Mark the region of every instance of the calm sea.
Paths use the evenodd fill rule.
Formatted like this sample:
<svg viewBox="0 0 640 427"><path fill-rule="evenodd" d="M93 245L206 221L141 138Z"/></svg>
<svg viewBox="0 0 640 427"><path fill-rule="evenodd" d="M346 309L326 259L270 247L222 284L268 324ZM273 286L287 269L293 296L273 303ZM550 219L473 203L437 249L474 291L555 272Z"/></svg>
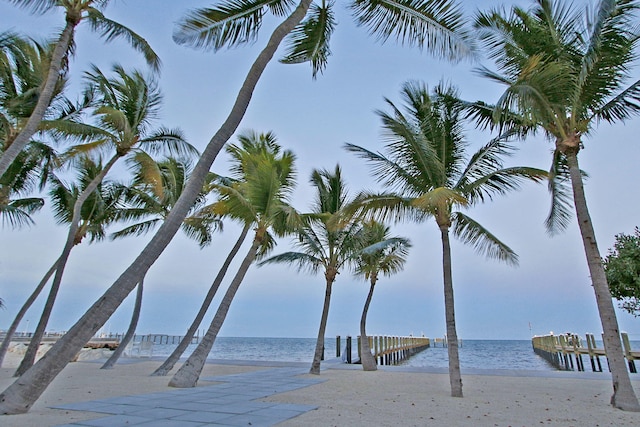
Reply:
<svg viewBox="0 0 640 427"><path fill-rule="evenodd" d="M216 341L209 357L214 359L303 362L312 362L315 345L315 339L309 338L263 338L219 337ZM461 368L481 369L556 370L552 366L533 352L531 341L527 340L463 340L460 349ZM429 348L406 360L403 364L414 367L424 367L447 368L447 349L439 346ZM168 356L175 346L170 344L155 344L153 350L153 356ZM325 357L328 359L336 357L336 342L335 338L325 340ZM190 354L196 345L192 344L185 354ZM343 337L341 353L344 353L345 341ZM353 353L355 359L356 354L355 343Z"/></svg>

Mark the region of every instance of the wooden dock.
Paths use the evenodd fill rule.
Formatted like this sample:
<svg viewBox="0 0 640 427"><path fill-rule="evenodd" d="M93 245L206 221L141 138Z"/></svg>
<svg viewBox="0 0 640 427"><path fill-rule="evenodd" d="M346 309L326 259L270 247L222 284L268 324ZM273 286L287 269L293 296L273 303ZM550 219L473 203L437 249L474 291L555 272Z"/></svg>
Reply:
<svg viewBox="0 0 640 427"><path fill-rule="evenodd" d="M368 336L369 346L377 363L381 365L394 365L431 346L430 338L425 337L403 336ZM345 359L346 363L352 363L352 337L346 336ZM358 359L355 363L359 362L361 354L361 337L357 336L357 349ZM340 336L338 336L336 341L337 357L340 357Z"/></svg>
<svg viewBox="0 0 640 427"><path fill-rule="evenodd" d="M606 352L604 348L597 347L595 338L593 334L586 334L583 341L577 334L567 333L568 334L555 335L551 334L542 336L533 336L532 341L534 352L542 357L558 369L565 370L572 370L585 371L585 366L583 360L583 356L588 356L590 361L593 372L603 372L600 356L606 358ZM637 373L637 369L635 365L635 360L640 360L640 351L632 350L628 334L623 332L621 336L623 344L624 355L627 360L630 373Z"/></svg>

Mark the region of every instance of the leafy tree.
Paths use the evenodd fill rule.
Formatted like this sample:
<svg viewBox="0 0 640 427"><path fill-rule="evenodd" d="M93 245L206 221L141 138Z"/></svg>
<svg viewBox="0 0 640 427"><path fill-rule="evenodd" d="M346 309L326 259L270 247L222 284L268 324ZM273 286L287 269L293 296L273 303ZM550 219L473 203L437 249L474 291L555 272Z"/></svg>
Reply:
<svg viewBox="0 0 640 427"><path fill-rule="evenodd" d="M314 170L311 175L311 182L315 191L315 198L311 211L305 215L307 223L297 231L297 240L292 243L300 251L291 251L270 257L259 264L283 263L297 265L299 270L307 270L313 273L324 272L326 286L323 307L313 360L310 370L310 374L320 374L320 367L324 349L324 339L330 304L333 284L343 267L353 260L356 252L362 248L362 236L360 223L346 216L346 208L348 203L346 187L338 164L333 172L326 170Z"/></svg>
<svg viewBox="0 0 640 427"><path fill-rule="evenodd" d="M624 234L616 235L616 241L613 248L604 260L604 267L608 283L612 296L620 302L620 307L636 317L640 315L640 228L636 227L634 235L628 235Z"/></svg>
<svg viewBox="0 0 640 427"><path fill-rule="evenodd" d="M174 38L179 42L196 47L218 50L226 46L233 47L255 41L266 13L270 12L279 17L286 17L274 30L267 43L250 68L229 114L221 127L212 137L202 154L183 195L147 246L106 292L52 348L47 359L0 394L0 413L25 413L56 376L81 347L106 321L138 283L139 278L157 259L177 231L201 188L213 161L239 125L246 111L254 89L267 65L284 39L290 34L297 36L289 39L292 52L296 52L296 62L310 61L314 70L321 70L325 65L322 58L327 56L329 39L320 35L328 34L334 23L330 10L331 3L311 8L312 0L303 0L290 12L293 5L287 0L265 0L257 3L246 1L221 1L217 7L197 10L181 22ZM354 16L360 25L366 26L383 40L395 35L396 39L411 46L418 46L445 58L458 59L471 55L468 38L462 29L462 15L453 0L432 0L366 1L352 0Z"/></svg>
<svg viewBox="0 0 640 427"><path fill-rule="evenodd" d="M65 73L68 65L69 54L73 52L75 29L83 20L89 23L91 29L98 32L108 41L118 38L123 38L144 55L148 64L157 70L160 65L159 58L144 39L128 28L105 17L101 11L108 4L110 0L8 0L17 5L26 8L31 8L34 13L43 13L63 9L65 14L65 25L59 35L52 53L48 69L41 89L37 95L37 101L26 122L11 144L0 156L0 178L5 173L13 162L30 141L40 125L54 97L61 74Z"/></svg>
<svg viewBox="0 0 640 427"><path fill-rule="evenodd" d="M361 363L364 371L373 371L377 369L377 363L373 357L366 332L366 325L367 315L376 285L380 274L389 276L402 270L409 249L411 245L408 239L400 237L389 237L390 228L383 224L372 220L364 223L363 230L364 238L362 243L366 246L356 254L354 273L370 282L370 287L360 320L361 352Z"/></svg>
<svg viewBox="0 0 640 427"><path fill-rule="evenodd" d="M454 89L441 84L430 94L424 85L410 81L403 86L402 95L405 102L406 114L387 99L391 113L379 112L387 141L385 148L387 156L350 144L345 148L372 163L372 174L394 193L362 193L355 199L364 211L378 211L382 216L393 215L422 222L428 218L434 218L441 233L443 256L443 270L445 309L451 391L453 397L462 397L462 383L459 363L457 334L455 320L450 232L483 255L517 265L517 255L480 224L460 211L518 188L524 180L540 181L547 176L546 171L525 167L503 168L503 158L513 151L503 137L496 138L468 157L462 124L464 115L465 103L459 99Z"/></svg>
<svg viewBox="0 0 640 427"><path fill-rule="evenodd" d="M232 177L236 180L230 185L215 185L216 189L220 196L213 209L217 213L240 221L253 227L254 233L251 246L225 294L207 331L194 351L170 380L169 385L175 387L195 387L208 356L226 317L236 293L246 273L256 257L261 258L275 246L274 235L282 236L292 231L297 223L297 212L289 205L288 201L295 186L294 154L289 151L282 151L272 133L260 134L251 133L240 137L241 145L230 145L227 150L233 158Z"/></svg>
<svg viewBox="0 0 640 427"><path fill-rule="evenodd" d="M500 8L479 14L475 21L478 32L496 63L498 71L480 70L486 77L507 87L494 108L486 107L489 114L477 113L487 124L516 122L524 135L541 130L555 145L552 170L554 177L553 183L570 181L575 209L602 325L605 345L612 374L613 389L612 406L623 410L640 411L640 405L633 389L624 360L618 324L585 195L578 157L585 140L597 123L603 121L611 123L622 121L640 113L640 80L631 72L640 39L638 31L638 2L631 0L601 0L582 9L562 0L536 0L530 11L515 6L510 13ZM568 223L568 200L556 199L547 224L553 232Z"/></svg>

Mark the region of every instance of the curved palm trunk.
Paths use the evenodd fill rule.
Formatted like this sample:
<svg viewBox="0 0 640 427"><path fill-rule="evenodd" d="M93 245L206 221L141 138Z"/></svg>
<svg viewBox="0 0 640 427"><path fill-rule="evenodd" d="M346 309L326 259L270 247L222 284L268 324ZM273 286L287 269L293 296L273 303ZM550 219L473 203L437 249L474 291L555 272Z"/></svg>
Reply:
<svg viewBox="0 0 640 427"><path fill-rule="evenodd" d="M310 370L310 374L319 375L321 362L324 351L324 340L327 320L329 311L332 288L333 278L327 278L324 302L320 325L315 349L314 356Z"/></svg>
<svg viewBox="0 0 640 427"><path fill-rule="evenodd" d="M201 342L177 372L173 376L168 385L172 387L185 388L195 387L212 347L223 324L231 304L240 285L245 275L256 256L260 243L258 239L254 239L251 247L223 298L217 311L208 329Z"/></svg>
<svg viewBox="0 0 640 427"><path fill-rule="evenodd" d="M581 173L578 165L577 150L569 150L566 154L569 167L577 217L588 265L603 330L603 339L609 365L611 370L614 392L611 398L611 404L617 408L629 411L640 411L640 407L629 377L623 354L619 328L615 311L597 243L585 196Z"/></svg>
<svg viewBox="0 0 640 427"><path fill-rule="evenodd" d="M371 353L369 342L366 332L366 322L368 310L371 302L376 282L376 278L372 275L370 288L363 310L360 323L361 347L361 363L364 371L373 371L377 370L377 366L376 361Z"/></svg>
<svg viewBox="0 0 640 427"><path fill-rule="evenodd" d="M63 60L67 53L73 37L75 28L81 19L74 20L67 16L66 24L57 42L53 52L47 76L41 91L36 105L26 124L9 147L0 156L0 177L4 174L12 163L29 142L31 138L36 132L53 98L56 85L58 81L62 67Z"/></svg>
<svg viewBox="0 0 640 427"><path fill-rule="evenodd" d="M12 338L24 316L33 303L37 298L48 281L56 270L59 260L56 261L44 276L41 281L33 292L25 302L17 314L14 320L7 331L4 339L0 348L0 367L1 367Z"/></svg>
<svg viewBox="0 0 640 427"><path fill-rule="evenodd" d="M180 358L189 345L208 309L227 271L229 266L243 243L250 228L248 225L243 228L242 232L222 266L210 288L202 304L200 309L191 325L185 335L176 348L160 367L159 367L150 375L155 376L165 376L173 368L175 364Z"/></svg>
<svg viewBox="0 0 640 427"><path fill-rule="evenodd" d="M27 412L52 381L83 346L108 319L137 284L140 279L157 259L175 235L200 191L207 173L220 150L236 130L247 109L254 89L262 73L286 35L304 18L312 0L302 0L294 12L281 24L275 29L266 46L253 64L240 90L237 98L227 119L213 137L203 152L181 196L157 232L140 254L113 284L48 352L41 360L0 394L0 414L14 414Z"/></svg>
<svg viewBox="0 0 640 427"><path fill-rule="evenodd" d="M133 313L128 329L123 338L114 352L109 358L101 367L101 369L112 369L115 364L123 353L126 347L134 336L140 316L143 292L143 285L144 279L142 279L137 286L137 290Z"/></svg>
<svg viewBox="0 0 640 427"><path fill-rule="evenodd" d="M446 225L440 227L443 251L443 268L444 288L445 310L446 325L448 349L448 355L449 375L452 397L463 397L461 376L459 359L458 342L455 320L454 297L452 276L451 257L449 234L449 229Z"/></svg>
<svg viewBox="0 0 640 427"><path fill-rule="evenodd" d="M74 204L72 217L66 242L61 255L58 261L56 271L50 291L39 321L26 352L14 376L20 376L34 364L38 349L45 332L60 286L62 278L71 250L76 244L76 237L79 227L82 207L85 202L101 183L106 175L113 166L122 156L120 155L114 155L101 171L87 186L81 193Z"/></svg>

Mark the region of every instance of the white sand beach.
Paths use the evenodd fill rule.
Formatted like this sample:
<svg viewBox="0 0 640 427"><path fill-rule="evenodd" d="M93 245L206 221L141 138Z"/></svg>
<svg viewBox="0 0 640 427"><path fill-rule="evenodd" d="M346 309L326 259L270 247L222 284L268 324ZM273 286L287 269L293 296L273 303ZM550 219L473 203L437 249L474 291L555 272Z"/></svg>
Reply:
<svg viewBox="0 0 640 427"><path fill-rule="evenodd" d="M384 426L541 426L640 426L640 413L629 413L614 409L608 403L611 392L611 383L608 374L602 373L602 379L583 379L578 372L574 378L522 377L503 375L463 375L465 398L453 398L449 396L448 375L410 371L386 367L375 372L364 372L358 369L327 369L319 376L326 382L269 397L265 401L319 406L317 410L310 411L280 424L284 426L352 426L361 425ZM75 422L105 416L98 413L51 409L52 405L93 400L110 397L174 390L166 386L170 377L150 377L149 375L160 362L141 359L135 362L118 365L113 370L99 370L100 363L85 361L70 363L56 379L27 414L0 417L0 425L7 427L43 427ZM270 368L260 366L243 366L207 364L202 376L223 375ZM0 387L4 390L12 381L13 368L1 368L0 373ZM640 395L640 377L635 373L633 379L636 390ZM211 385L213 383L202 381L199 386ZM319 378L308 374L303 377Z"/></svg>

